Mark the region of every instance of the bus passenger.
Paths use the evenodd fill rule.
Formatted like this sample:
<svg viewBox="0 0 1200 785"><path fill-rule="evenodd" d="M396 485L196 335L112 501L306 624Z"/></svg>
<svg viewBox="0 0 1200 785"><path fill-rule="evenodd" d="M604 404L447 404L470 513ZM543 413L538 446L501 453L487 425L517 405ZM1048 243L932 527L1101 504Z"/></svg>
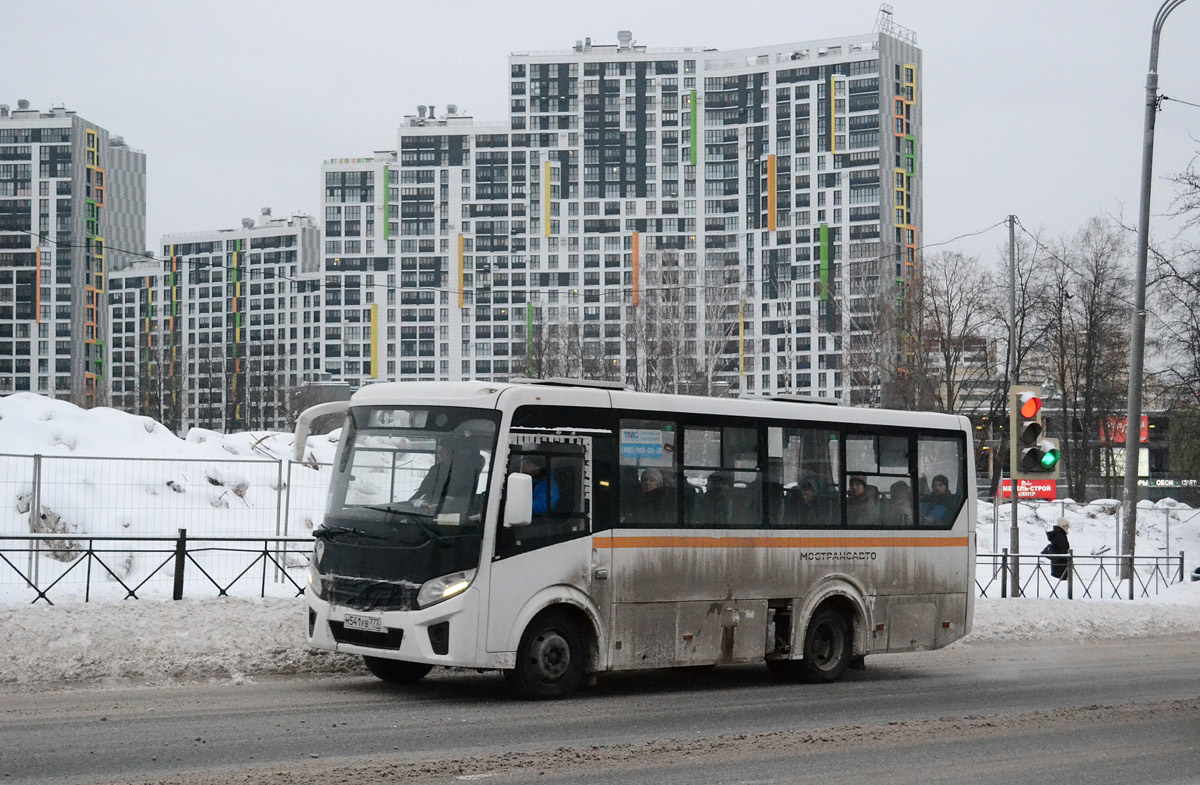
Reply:
<svg viewBox="0 0 1200 785"><path fill-rule="evenodd" d="M521 466L522 473L530 475L533 479L532 489L533 493L532 515L544 515L557 508L560 493L557 482L546 474L543 462L545 460L532 456L526 456L522 459Z"/></svg>
<svg viewBox="0 0 1200 785"><path fill-rule="evenodd" d="M868 488L865 478L860 475L852 475L848 480L847 517L848 525L852 527L875 527L879 525L879 512L877 501L868 494Z"/></svg>
<svg viewBox="0 0 1200 785"><path fill-rule="evenodd" d="M674 521L675 515L675 505L674 496L665 479L663 472L659 468L651 467L644 470L640 479L641 487L641 494L638 505L638 521L653 524L666 524Z"/></svg>
<svg viewBox="0 0 1200 785"><path fill-rule="evenodd" d="M886 520L886 525L896 528L911 528L913 524L913 498L909 484L904 481L897 481L891 485Z"/></svg>
<svg viewBox="0 0 1200 785"><path fill-rule="evenodd" d="M816 482L810 479L803 479L797 487L797 498L793 508L792 524L799 527L823 527L829 525L829 507L825 500L820 497Z"/></svg>
<svg viewBox="0 0 1200 785"><path fill-rule="evenodd" d="M733 486L730 476L720 471L715 471L707 477L707 488L703 498L704 515L703 519L706 524L718 526L726 526L731 523Z"/></svg>
<svg viewBox="0 0 1200 785"><path fill-rule="evenodd" d="M930 494L923 499L921 507L921 525L935 526L942 525L947 522L947 518L955 506L955 497L950 493L948 480L945 475L939 474L932 479Z"/></svg>

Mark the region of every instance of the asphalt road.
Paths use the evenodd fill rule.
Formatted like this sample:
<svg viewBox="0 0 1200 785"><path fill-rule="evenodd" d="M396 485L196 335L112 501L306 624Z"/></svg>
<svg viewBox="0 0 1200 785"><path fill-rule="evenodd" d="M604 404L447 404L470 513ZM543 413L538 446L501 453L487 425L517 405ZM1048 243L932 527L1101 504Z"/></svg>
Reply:
<svg viewBox="0 0 1200 785"><path fill-rule="evenodd" d="M1200 639L1175 638L1062 644L959 645L938 652L868 658L868 668L830 686L776 684L760 666L612 675L573 700L536 704L512 699L498 675L439 671L414 687L396 688L365 677L283 678L255 683L0 692L0 784L19 783L454 783L459 781L601 783L973 783L1194 783L1200 781Z"/></svg>

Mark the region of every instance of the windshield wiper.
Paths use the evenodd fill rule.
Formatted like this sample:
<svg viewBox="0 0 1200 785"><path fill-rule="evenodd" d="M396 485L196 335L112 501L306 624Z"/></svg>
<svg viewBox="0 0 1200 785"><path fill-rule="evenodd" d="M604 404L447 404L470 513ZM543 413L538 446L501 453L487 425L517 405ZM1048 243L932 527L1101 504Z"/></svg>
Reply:
<svg viewBox="0 0 1200 785"><path fill-rule="evenodd" d="M382 539L380 536L357 528L334 525L324 524L313 532L313 536L319 538L328 540L333 539L341 535L352 534L373 539Z"/></svg>
<svg viewBox="0 0 1200 785"><path fill-rule="evenodd" d="M465 534L446 534L439 531L424 519L432 519L432 516L414 512L387 505L376 506L372 505L363 505L363 509L367 509L405 517L409 523L414 524L429 540L442 544Z"/></svg>
<svg viewBox="0 0 1200 785"><path fill-rule="evenodd" d="M383 512L392 515L397 515L417 519L421 517L433 517L419 512L414 509L402 508L398 506L390 505L361 505L361 509Z"/></svg>

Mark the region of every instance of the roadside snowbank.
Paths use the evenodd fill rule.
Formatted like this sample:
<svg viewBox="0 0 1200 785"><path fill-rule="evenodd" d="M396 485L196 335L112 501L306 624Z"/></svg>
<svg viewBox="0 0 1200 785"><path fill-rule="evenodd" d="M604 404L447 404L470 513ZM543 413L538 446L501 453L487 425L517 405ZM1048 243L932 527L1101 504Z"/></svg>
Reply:
<svg viewBox="0 0 1200 785"><path fill-rule="evenodd" d="M257 677L302 674L365 673L358 657L308 651L304 645L304 603L301 598L268 600L210 599L178 602L145 600L130 602L24 606L0 606L0 649L10 654L0 660L0 686L46 688L59 685L99 685L128 682L159 684L212 680L240 683ZM1000 642L1050 640L1058 642L1200 633L1200 582L1174 586L1154 599L1133 601L977 600L974 632L958 645L968 646Z"/></svg>

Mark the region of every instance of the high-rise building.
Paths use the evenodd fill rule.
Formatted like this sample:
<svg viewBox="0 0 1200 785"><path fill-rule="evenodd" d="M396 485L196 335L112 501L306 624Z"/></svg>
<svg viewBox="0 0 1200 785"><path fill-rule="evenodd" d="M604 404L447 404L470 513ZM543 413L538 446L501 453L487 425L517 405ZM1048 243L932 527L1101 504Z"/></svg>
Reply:
<svg viewBox="0 0 1200 785"><path fill-rule="evenodd" d="M105 360L109 330L103 300L109 274L145 250L145 154L128 147L122 138L60 106L41 113L22 99L15 110L0 104L0 395L25 390L68 399L84 407L107 403L108 375Z"/></svg>
<svg viewBox="0 0 1200 785"><path fill-rule="evenodd" d="M615 46L582 41L566 52L515 53L508 62L510 114L507 124L482 125L448 105L443 115L424 105L399 128L397 149L366 159L341 159L324 164L325 324L311 326L321 370L356 386L377 379L503 379L512 376L583 375L629 382L642 389L755 394L796 393L874 403L890 374L918 349L901 338L905 287L914 275L921 220L921 53L912 34L882 14L874 34L724 52L702 48L648 49L622 31Z"/></svg>
<svg viewBox="0 0 1200 785"><path fill-rule="evenodd" d="M266 207L258 220L243 218L241 228L167 235L161 239L162 261L145 262L112 275L108 303L112 328L111 359L114 406L155 417L180 434L195 426L222 431L288 428L290 395L303 381L300 329L320 283L319 228L310 216L273 217Z"/></svg>

